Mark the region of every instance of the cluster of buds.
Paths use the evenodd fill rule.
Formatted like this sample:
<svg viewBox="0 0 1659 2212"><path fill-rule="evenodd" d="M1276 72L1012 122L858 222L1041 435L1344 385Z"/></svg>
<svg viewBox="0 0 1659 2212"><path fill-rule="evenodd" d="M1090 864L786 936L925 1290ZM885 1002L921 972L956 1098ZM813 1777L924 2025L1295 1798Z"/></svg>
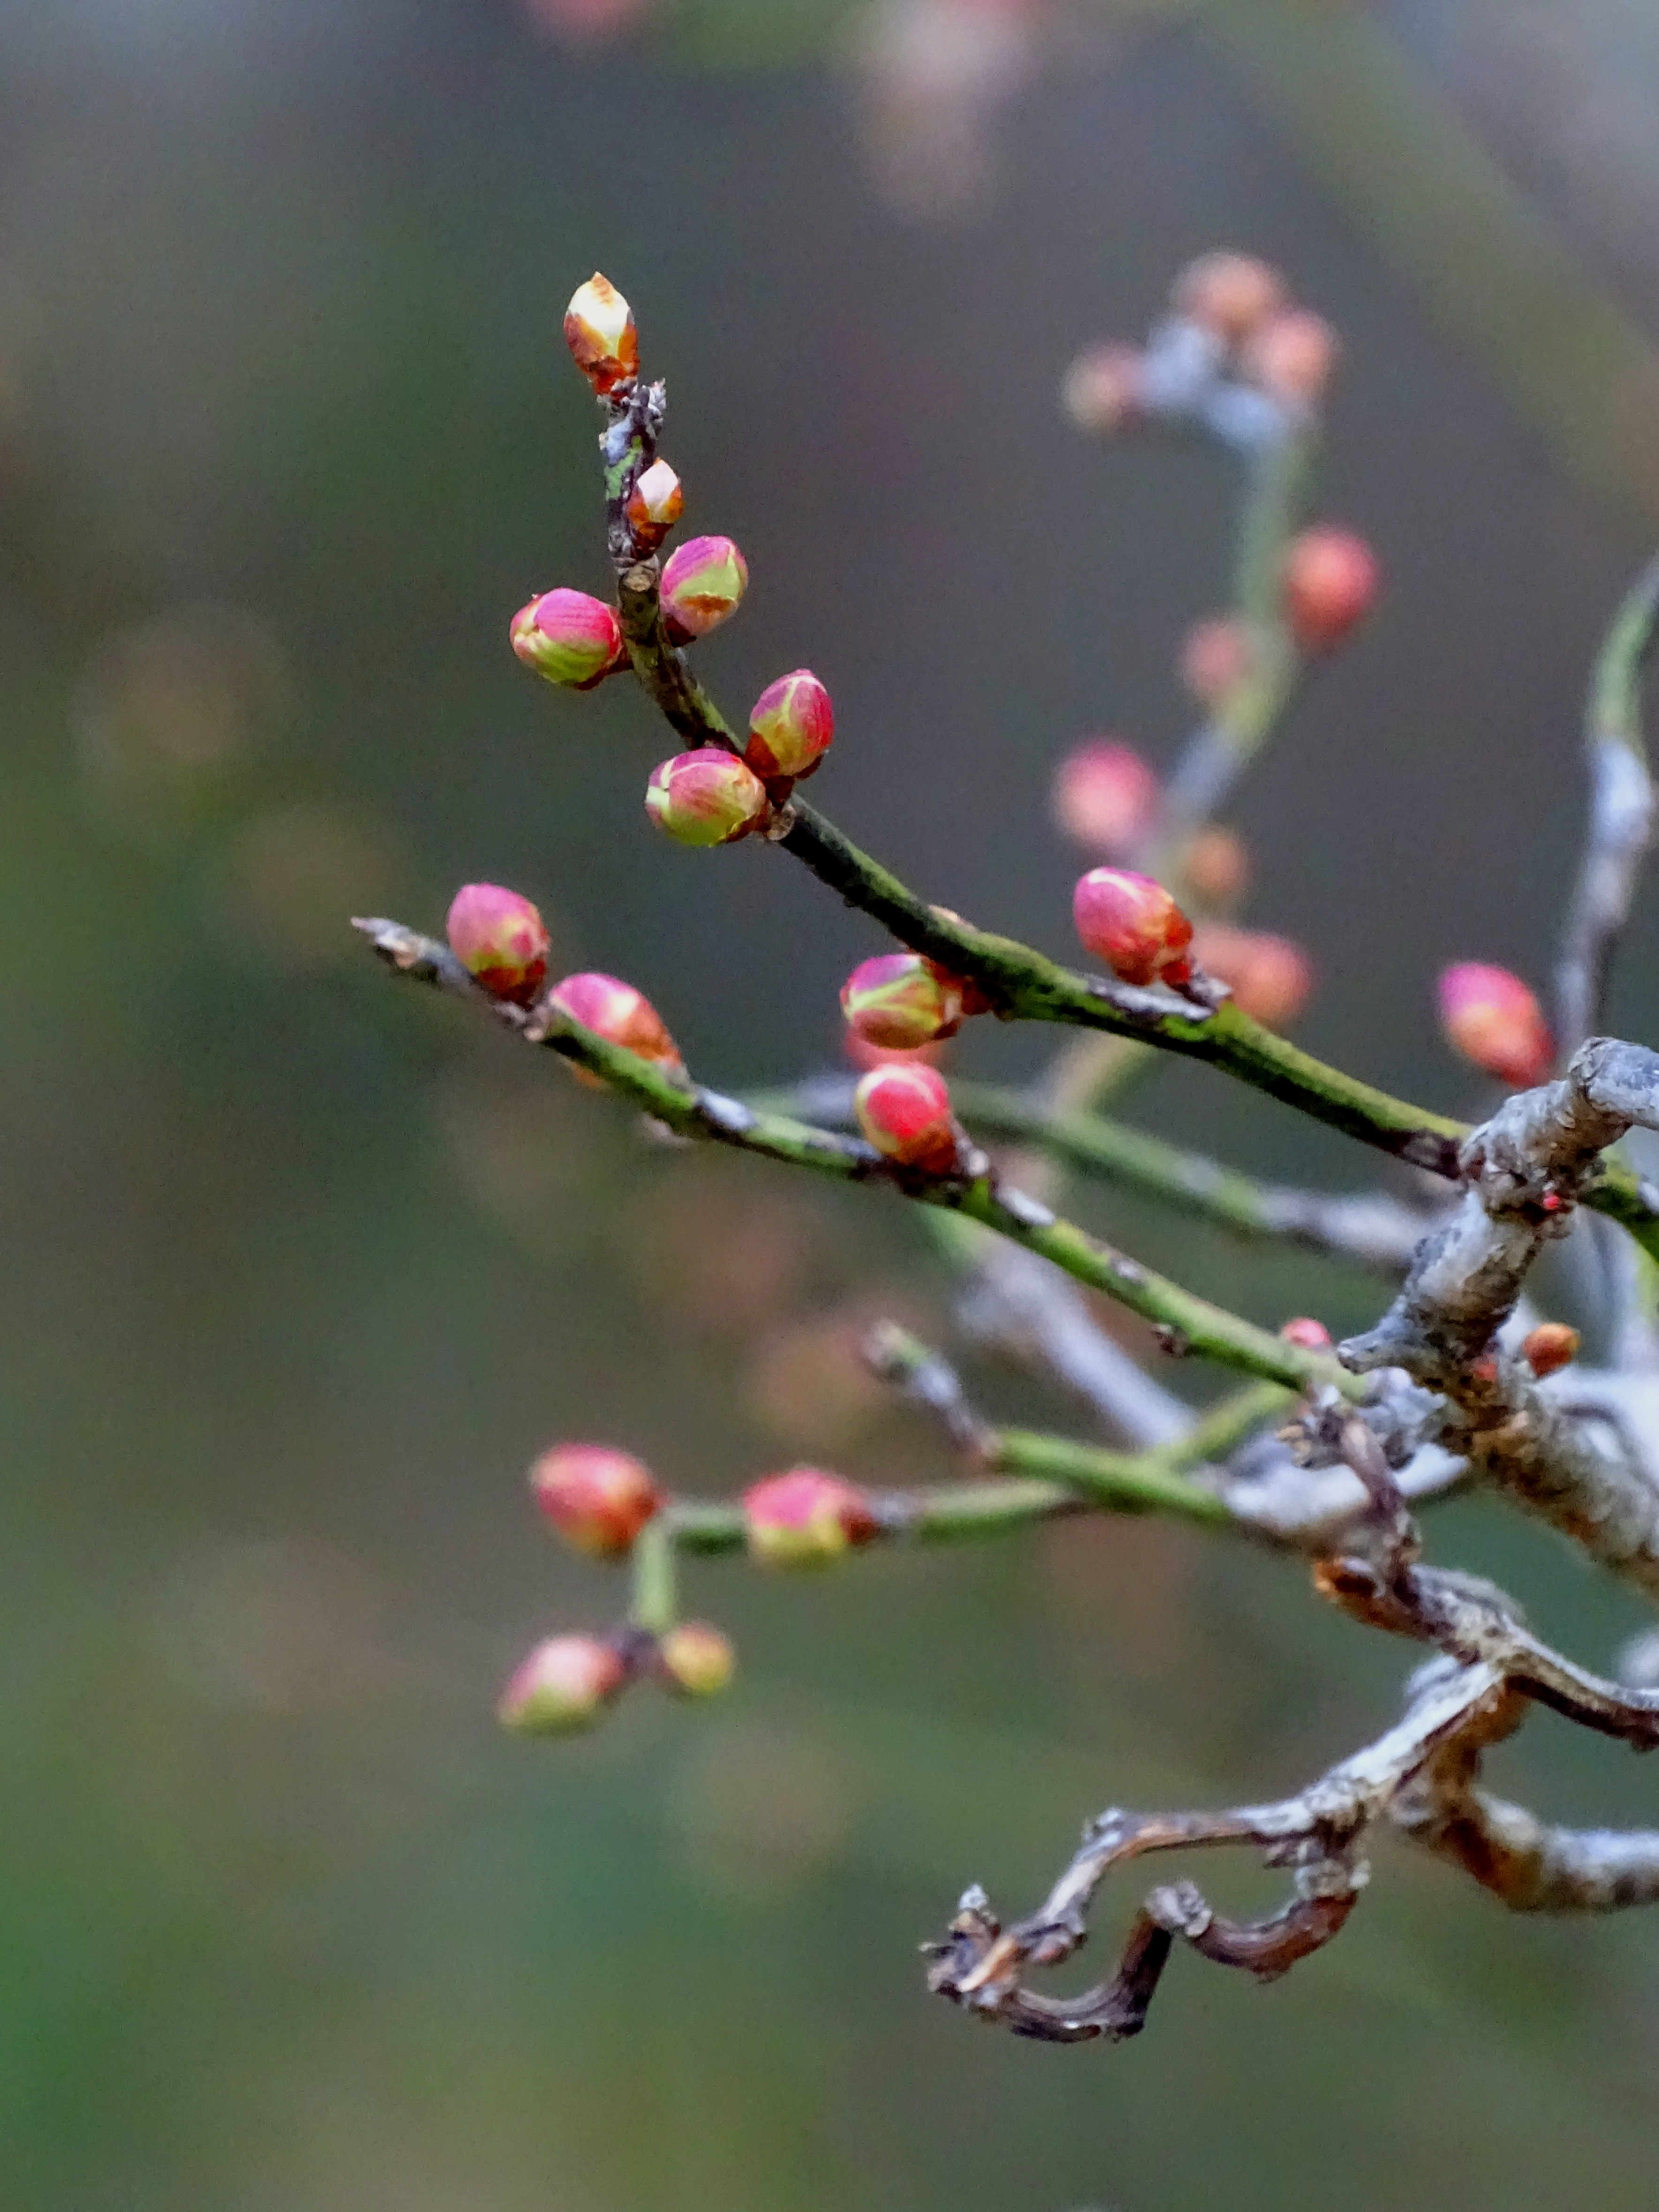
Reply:
<svg viewBox="0 0 1659 2212"><path fill-rule="evenodd" d="M686 1620L655 1635L629 1626L607 1632L562 1633L538 1643L510 1676L497 1705L502 1726L524 1735L571 1734L591 1728L631 1681L652 1679L680 1694L697 1698L717 1696L729 1686L736 1671L736 1652L724 1633L710 1623Z"/></svg>
<svg viewBox="0 0 1659 2212"><path fill-rule="evenodd" d="M687 1071L678 1048L653 1006L636 988L618 978L599 972L583 972L566 977L548 994L547 1003L610 1042L680 1079ZM602 1079L578 1066L571 1072L586 1085L603 1089Z"/></svg>
<svg viewBox="0 0 1659 2212"><path fill-rule="evenodd" d="M1169 891L1153 878L1125 868L1100 867L1089 871L1076 883L1073 903L1075 926L1081 944L1125 982L1143 986L1160 982L1177 988L1191 979L1192 923Z"/></svg>
<svg viewBox="0 0 1659 2212"><path fill-rule="evenodd" d="M535 999L546 978L550 939L539 911L529 899L505 887L483 883L463 885L453 897L446 920L446 935L451 950L478 983L493 995L518 1005L528 1005Z"/></svg>
<svg viewBox="0 0 1659 2212"><path fill-rule="evenodd" d="M1502 968L1479 963L1457 963L1445 969L1438 980L1438 1007L1443 1036L1456 1052L1486 1073L1514 1088L1529 1088L1547 1080L1553 1065L1554 1048L1547 1024L1535 994L1518 976Z"/></svg>

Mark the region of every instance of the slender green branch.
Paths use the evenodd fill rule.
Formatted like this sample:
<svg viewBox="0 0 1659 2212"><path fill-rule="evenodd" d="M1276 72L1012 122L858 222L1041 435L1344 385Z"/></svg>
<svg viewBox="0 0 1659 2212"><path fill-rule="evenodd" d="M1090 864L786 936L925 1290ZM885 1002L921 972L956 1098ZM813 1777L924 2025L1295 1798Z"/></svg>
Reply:
<svg viewBox="0 0 1659 2212"><path fill-rule="evenodd" d="M1203 1413L1183 1438L1145 1455L1149 1464L1173 1471L1224 1462L1240 1446L1270 1421L1280 1416L1293 1401L1293 1394L1272 1382L1257 1382L1234 1392Z"/></svg>
<svg viewBox="0 0 1659 2212"><path fill-rule="evenodd" d="M1287 1342L1160 1276L999 1182L987 1169L951 1176L923 1176L894 1169L863 1142L783 1116L760 1114L738 1102L681 1080L579 1024L546 999L531 1012L488 998L447 948L391 921L363 921L356 924L393 970L445 988L487 1007L524 1038L588 1069L669 1130L851 1182L884 1182L917 1202L955 1212L1054 1263L1079 1281L1112 1297L1164 1332L1172 1349L1195 1353L1294 1389L1321 1382L1357 1398L1362 1387L1332 1358Z"/></svg>

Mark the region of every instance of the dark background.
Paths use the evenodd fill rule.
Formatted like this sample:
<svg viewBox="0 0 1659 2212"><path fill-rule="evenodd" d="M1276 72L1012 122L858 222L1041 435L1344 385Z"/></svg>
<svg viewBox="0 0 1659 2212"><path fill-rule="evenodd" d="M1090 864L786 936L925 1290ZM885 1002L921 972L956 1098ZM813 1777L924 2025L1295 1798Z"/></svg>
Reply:
<svg viewBox="0 0 1659 2212"><path fill-rule="evenodd" d="M544 1539L521 1469L555 1435L613 1437L684 1487L723 1492L801 1455L885 1481L943 1473L933 1440L860 1383L845 1353L851 1322L893 1310L944 1334L949 1288L900 1209L731 1161L652 1152L615 1111L449 1008L385 983L343 927L353 910L437 924L458 880L512 881L542 902L563 967L605 966L645 988L708 1080L778 1080L836 1051L835 987L875 935L772 852L683 853L650 834L639 796L663 738L628 685L576 700L532 684L506 649L506 618L533 587L604 585L590 404L558 339L565 298L596 264L635 302L696 528L730 531L752 563L749 602L702 660L730 707L804 660L832 686L842 733L814 797L932 896L1063 952L1075 860L1047 824L1049 766L1081 733L1113 726L1167 760L1183 732L1173 653L1225 587L1229 471L1202 451L1086 444L1058 416L1058 377L1090 337L1141 331L1181 261L1217 242L1269 254L1344 335L1326 497L1377 545L1389 586L1376 621L1311 690L1239 806L1261 873L1252 915L1314 947L1323 978L1302 1041L1438 1108L1479 1103L1432 1032L1432 975L1456 956L1545 975L1582 819L1578 702L1600 623L1659 521L1659 28L1641 0L953 6L948 0L699 0L605 10L566 0L16 0L0 9L0 1397L5 1444L0 1550L0 2166L27 2212L1049 2212L1583 2205L1651 2204L1659 1929L1514 1921L1448 1871L1384 1844L1373 1890L1339 1946L1268 1992L1180 1958L1140 2044L1054 2052L986 2035L924 1996L914 1951L970 1878L1026 1905L1102 1802L1213 1802L1286 1790L1387 1723L1402 1656L1318 1609L1295 1571L1172 1528L1127 1522L790 1583L711 1566L693 1594L742 1646L740 1686L709 1711L635 1694L590 1743L532 1746L495 1733L498 1682L535 1636L611 1615L620 1592ZM1368 1319L1377 1291L1098 1198L1091 1218L1256 1318ZM1371 1164L1201 1070L1159 1068L1136 1115L1275 1174L1363 1185ZM1441 1515L1436 1556L1496 1570L1590 1663L1605 1663L1636 1609L1490 1507ZM1558 1814L1652 1819L1651 1775L1545 1718L1505 1760L1504 1778ZM1656 911L1643 900L1617 987L1618 1025L1654 1034ZM979 1370L987 1403L1053 1422L1069 1411L1010 1374ZM974 1036L964 1067L1032 1069L1044 1038Z"/></svg>

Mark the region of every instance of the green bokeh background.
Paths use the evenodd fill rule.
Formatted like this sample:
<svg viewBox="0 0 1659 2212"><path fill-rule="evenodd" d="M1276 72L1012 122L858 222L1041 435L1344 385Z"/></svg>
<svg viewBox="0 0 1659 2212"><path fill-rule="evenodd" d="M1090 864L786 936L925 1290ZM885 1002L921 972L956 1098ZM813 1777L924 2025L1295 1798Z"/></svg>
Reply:
<svg viewBox="0 0 1659 2212"><path fill-rule="evenodd" d="M1089 5L1030 19L1032 64L982 118L985 173L958 205L918 213L871 159L853 6L687 0L584 46L510 0L69 0L0 9L0 659L5 672L0 939L0 2171L23 2212L1155 2212L1651 2205L1659 1929L1514 1922L1446 1871L1384 1845L1373 1890L1339 1946L1268 1992L1178 1959L1147 2037L1122 2051L1047 2051L984 2034L924 1996L914 1952L971 1878L1013 1906L1032 1899L1096 1806L1263 1796L1295 1785L1392 1713L1402 1656L1319 1610L1292 1569L1130 1521L787 1584L710 1565L693 1596L742 1645L741 1685L711 1711L634 1695L590 1742L544 1748L496 1735L496 1686L533 1637L614 1612L620 1592L544 1540L521 1470L557 1434L614 1437L687 1488L724 1492L802 1455L888 1482L945 1472L932 1437L860 1387L844 1351L852 1322L888 1310L948 1333L949 1290L899 1207L643 1144L611 1107L372 969L343 926L365 908L435 926L457 880L513 881L543 902L563 960L635 978L711 1081L777 1080L834 1054L836 984L874 936L769 850L682 854L650 835L639 801L663 741L628 686L576 701L531 684L505 649L506 618L532 587L603 583L588 401L557 339L564 297L596 263L635 301L697 527L731 531L752 562L750 600L705 663L730 702L806 660L833 690L842 735L814 795L933 896L1062 950L1074 860L1047 824L1049 764L1085 731L1115 726L1166 760L1182 735L1172 655L1226 578L1227 471L1199 451L1087 446L1057 416L1057 377L1088 337L1141 329L1179 262L1218 240L1269 253L1344 334L1328 501L1377 544L1390 585L1379 617L1311 689L1239 809L1260 868L1253 914L1317 949L1308 1046L1444 1108L1477 1103L1431 1036L1432 974L1460 955L1544 974L1581 820L1577 700L1599 625L1659 517L1650 424L1659 260L1625 211L1656 190L1659 42L1644 7ZM1097 1197L1091 1213L1136 1249L1268 1322L1297 1308L1358 1326L1376 1291ZM1503 1572L1552 1632L1599 1664L1638 1615L1536 1534L1473 1504L1436 1521L1436 1555ZM1136 1101L1148 1121L1279 1176L1365 1182L1371 1164L1199 1070L1163 1069ZM1560 1814L1652 1820L1651 1775L1545 1719L1504 1760L1505 1780ZM1620 1027L1656 1033L1656 913L1644 899L1617 987ZM1013 1372L976 1370L985 1402L1026 1418L1072 1417ZM1017 1031L971 1038L963 1066L1015 1073L1044 1048Z"/></svg>

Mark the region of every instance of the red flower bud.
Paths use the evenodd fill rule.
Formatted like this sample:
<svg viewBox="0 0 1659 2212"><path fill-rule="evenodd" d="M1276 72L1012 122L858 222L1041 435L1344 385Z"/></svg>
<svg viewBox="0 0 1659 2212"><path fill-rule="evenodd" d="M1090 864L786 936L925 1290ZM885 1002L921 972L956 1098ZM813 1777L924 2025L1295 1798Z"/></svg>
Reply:
<svg viewBox="0 0 1659 2212"><path fill-rule="evenodd" d="M1117 740L1093 739L1078 745L1057 764L1051 788L1051 811L1060 830L1083 844L1120 860L1133 853L1145 840L1157 819L1162 789L1154 772L1132 747Z"/></svg>
<svg viewBox="0 0 1659 2212"><path fill-rule="evenodd" d="M481 985L495 995L523 1005L533 1000L545 978L550 940L539 912L531 902L513 891L498 885L475 884L463 886L452 900L445 924L450 947Z"/></svg>
<svg viewBox="0 0 1659 2212"><path fill-rule="evenodd" d="M896 1164L937 1175L951 1173L958 1163L959 1140L946 1082L933 1067L914 1060L889 1062L870 1069L861 1079L855 1092L855 1110L863 1135L875 1150Z"/></svg>
<svg viewBox="0 0 1659 2212"><path fill-rule="evenodd" d="M618 1557L628 1553L639 1532L664 1504L663 1495L645 1464L625 1452L600 1445L572 1443L553 1446L534 1462L529 1477L536 1502L550 1522L573 1548L596 1557Z"/></svg>
<svg viewBox="0 0 1659 2212"><path fill-rule="evenodd" d="M656 1653L661 1672L671 1686L690 1697L716 1696L729 1686L736 1669L736 1654L730 1641L718 1628L705 1622L691 1621L678 1624L659 1638Z"/></svg>
<svg viewBox="0 0 1659 2212"><path fill-rule="evenodd" d="M1062 407L1076 428L1087 433L1110 435L1128 426L1141 412L1143 386L1143 358L1138 349L1111 341L1088 348L1074 361L1063 381Z"/></svg>
<svg viewBox="0 0 1659 2212"><path fill-rule="evenodd" d="M775 680L760 696L751 712L744 757L748 765L763 779L802 778L814 773L833 738L834 721L832 701L825 687L811 671L802 669Z"/></svg>
<svg viewBox="0 0 1659 2212"><path fill-rule="evenodd" d="M675 1042L651 1002L628 983L603 973L588 972L566 976L549 994L549 1003L610 1042L678 1076L685 1073L684 1063ZM592 1088L605 1089L603 1079L575 1065L571 1072Z"/></svg>
<svg viewBox="0 0 1659 2212"><path fill-rule="evenodd" d="M627 650L616 611L604 602L572 588L560 587L534 598L513 617L510 634L513 650L524 664L552 683L581 690L591 689L627 659Z"/></svg>
<svg viewBox="0 0 1659 2212"><path fill-rule="evenodd" d="M912 952L875 956L859 964L841 988L840 1001L848 1026L866 1042L881 1048L907 1050L954 1035L964 1018L960 985L930 963Z"/></svg>
<svg viewBox="0 0 1659 2212"><path fill-rule="evenodd" d="M1179 659L1179 678L1189 696L1202 707L1214 709L1250 674L1251 655L1250 635L1245 624L1232 616L1207 617L1190 628L1184 641Z"/></svg>
<svg viewBox="0 0 1659 2212"><path fill-rule="evenodd" d="M835 1475L809 1468L798 1468L756 1483L745 1493L744 1506L749 1549L757 1559L778 1566L808 1566L831 1564L851 1547L865 1544L880 1532L865 1492Z"/></svg>
<svg viewBox="0 0 1659 2212"><path fill-rule="evenodd" d="M1370 611L1380 587L1377 561L1365 540L1352 531L1333 526L1319 526L1304 532L1293 540L1287 552L1283 580L1286 618L1298 645L1305 653L1321 653L1341 641Z"/></svg>
<svg viewBox="0 0 1659 2212"><path fill-rule="evenodd" d="M1314 969L1306 955L1290 940L1268 933L1240 929L1220 922L1201 922L1193 932L1192 955L1198 965L1228 986L1241 1010L1269 1028L1280 1030L1293 1023L1305 1005L1314 985Z"/></svg>
<svg viewBox="0 0 1659 2212"><path fill-rule="evenodd" d="M598 397L607 397L637 376L639 363L638 331L627 302L606 276L597 272L572 296L564 320L564 337L576 362Z"/></svg>
<svg viewBox="0 0 1659 2212"><path fill-rule="evenodd" d="M1282 404L1297 409L1314 409L1323 398L1340 354L1340 342L1328 321L1308 309L1294 308L1275 315L1251 332L1242 349L1241 366L1244 374Z"/></svg>
<svg viewBox="0 0 1659 2212"><path fill-rule="evenodd" d="M680 478L668 463L659 459L640 473L625 504L626 519L637 543L645 550L654 550L679 521L684 507L683 491Z"/></svg>
<svg viewBox="0 0 1659 2212"><path fill-rule="evenodd" d="M554 1638L537 1644L510 1678L499 1702L498 1715L503 1725L517 1732L532 1734L566 1732L591 1725L627 1680L627 1669L619 1653L609 1644L588 1634L571 1634Z"/></svg>
<svg viewBox="0 0 1659 2212"><path fill-rule="evenodd" d="M756 828L767 814L769 801L763 784L742 761L720 747L705 747L678 755L659 764L649 781L645 801L647 812L659 828L679 842L699 848L737 840Z"/></svg>
<svg viewBox="0 0 1659 2212"><path fill-rule="evenodd" d="M1074 892L1074 918L1077 933L1085 948L1104 961L1124 981L1142 985L1161 981L1173 985L1186 981L1191 974L1188 950L1193 933L1190 921L1166 888L1149 877L1127 870L1101 867L1089 872L1080 879Z"/></svg>
<svg viewBox="0 0 1659 2212"><path fill-rule="evenodd" d="M1455 1050L1481 1070L1515 1088L1530 1087L1547 1079L1553 1060L1553 1043L1535 995L1520 978L1502 968L1475 963L1460 963L1445 969L1438 981L1438 1005L1443 1034Z"/></svg>
<svg viewBox="0 0 1659 2212"><path fill-rule="evenodd" d="M1280 272L1259 258L1232 252L1217 251L1201 256L1180 271L1172 289L1172 302L1177 312L1233 343L1240 341L1281 309L1286 293Z"/></svg>
<svg viewBox="0 0 1659 2212"><path fill-rule="evenodd" d="M1328 1328L1316 1318L1300 1316L1287 1321L1277 1332L1282 1339L1292 1345L1312 1351L1323 1351L1331 1348L1333 1340Z"/></svg>
<svg viewBox="0 0 1659 2212"><path fill-rule="evenodd" d="M1235 832L1223 826L1214 826L1197 832L1185 849L1181 860L1181 872L1197 896L1209 905L1227 907L1241 897L1250 883L1250 864L1247 849Z"/></svg>
<svg viewBox="0 0 1659 2212"><path fill-rule="evenodd" d="M1547 1322L1534 1328L1523 1340L1521 1354L1540 1379L1562 1369L1577 1358L1581 1341L1579 1332L1567 1324Z"/></svg>
<svg viewBox="0 0 1659 2212"><path fill-rule="evenodd" d="M739 606L748 584L748 565L735 542L723 536L705 536L687 541L670 556L663 570L660 589L661 605L669 635L677 642L700 636L726 620Z"/></svg>

